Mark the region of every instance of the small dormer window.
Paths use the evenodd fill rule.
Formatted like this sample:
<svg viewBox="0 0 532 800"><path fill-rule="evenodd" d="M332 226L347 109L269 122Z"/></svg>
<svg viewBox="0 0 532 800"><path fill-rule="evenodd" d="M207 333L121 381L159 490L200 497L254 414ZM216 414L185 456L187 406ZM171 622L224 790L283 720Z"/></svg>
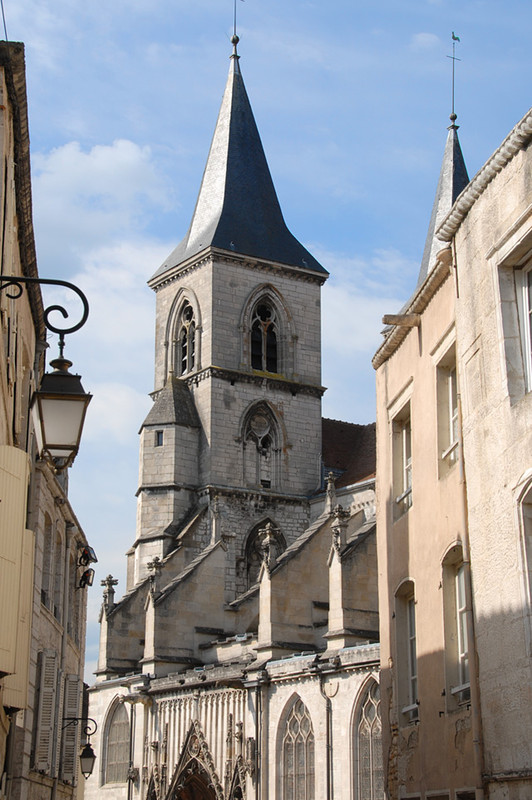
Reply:
<svg viewBox="0 0 532 800"><path fill-rule="evenodd" d="M163 431L158 429L155 433L155 447L159 447L163 446L164 437L163 436Z"/></svg>
<svg viewBox="0 0 532 800"><path fill-rule="evenodd" d="M194 369L195 361L195 328L194 313L192 307L189 303L185 303L181 312L178 338L177 369L179 375L186 374Z"/></svg>
<svg viewBox="0 0 532 800"><path fill-rule="evenodd" d="M268 302L260 301L254 310L251 331L251 363L252 369L273 373L278 372L277 320L274 308Z"/></svg>

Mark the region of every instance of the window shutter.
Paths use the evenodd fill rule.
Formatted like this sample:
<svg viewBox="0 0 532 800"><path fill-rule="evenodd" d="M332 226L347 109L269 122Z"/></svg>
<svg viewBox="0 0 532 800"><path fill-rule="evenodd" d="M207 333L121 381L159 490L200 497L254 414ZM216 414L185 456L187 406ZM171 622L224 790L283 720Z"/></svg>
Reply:
<svg viewBox="0 0 532 800"><path fill-rule="evenodd" d="M40 653L40 670L39 701L35 753L35 766L36 770L50 774L52 766L53 741L57 671L57 654L51 650L45 650Z"/></svg>
<svg viewBox="0 0 532 800"><path fill-rule="evenodd" d="M61 749L62 730L64 711L64 704L65 682L63 678L64 674L62 670L58 670L57 681L57 688L59 692L59 697L56 702L57 710L57 717L56 728L52 735L54 740L52 768L51 777L59 777L59 772L60 760L62 748Z"/></svg>
<svg viewBox="0 0 532 800"><path fill-rule="evenodd" d="M77 772L77 757L79 746L79 723L72 723L68 725L65 720L62 725L67 725L62 732L62 742L61 775L62 780L74 783ZM80 702L80 679L78 675L70 674L65 677L64 702L63 721L66 718L79 718L80 714L79 706Z"/></svg>

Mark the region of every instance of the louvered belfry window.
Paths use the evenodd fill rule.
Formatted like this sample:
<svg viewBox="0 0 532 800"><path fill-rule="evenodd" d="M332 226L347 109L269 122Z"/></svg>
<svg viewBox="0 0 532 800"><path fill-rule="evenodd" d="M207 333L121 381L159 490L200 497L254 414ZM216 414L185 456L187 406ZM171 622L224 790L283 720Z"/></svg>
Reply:
<svg viewBox="0 0 532 800"><path fill-rule="evenodd" d="M298 698L294 703L286 720L282 746L282 774L283 800L314 800L314 736L312 723L308 710L302 701Z"/></svg>
<svg viewBox="0 0 532 800"><path fill-rule="evenodd" d="M184 375L192 371L195 365L195 339L196 331L193 308L189 303L185 303L181 311L179 326L177 365L177 370L179 375Z"/></svg>
<svg viewBox="0 0 532 800"><path fill-rule="evenodd" d="M252 369L274 373L278 373L277 321L275 311L269 303L262 301L256 307L253 316L251 331L251 361Z"/></svg>
<svg viewBox="0 0 532 800"><path fill-rule="evenodd" d="M129 764L129 721L126 709L123 704L117 705L109 724L107 736L105 780L106 783L125 783L127 779Z"/></svg>
<svg viewBox="0 0 532 800"><path fill-rule="evenodd" d="M357 800L384 800L384 781L381 736L382 730L380 715L380 690L379 685L376 681L372 681L360 709L355 734L356 738L355 747L357 756L356 761L356 772Z"/></svg>

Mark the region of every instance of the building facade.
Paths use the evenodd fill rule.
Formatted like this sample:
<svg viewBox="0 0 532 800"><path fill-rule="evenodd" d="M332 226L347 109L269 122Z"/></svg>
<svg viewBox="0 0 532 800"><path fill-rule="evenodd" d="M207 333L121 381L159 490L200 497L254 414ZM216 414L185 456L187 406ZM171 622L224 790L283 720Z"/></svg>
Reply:
<svg viewBox="0 0 532 800"><path fill-rule="evenodd" d="M91 715L100 723L95 746L101 754L99 774L87 781L87 797L190 798L382 798L378 664L377 572L374 509L374 428L321 419L320 289L328 273L290 233L283 219L242 78L235 39L229 75L192 222L186 236L148 283L157 294L154 404L141 428L137 533L129 553L126 594L115 603L115 579L105 579L97 682L90 692Z"/></svg>
<svg viewBox="0 0 532 800"><path fill-rule="evenodd" d="M0 291L0 606L2 610L0 629L0 798L74 798L78 776L79 729L64 719L81 716L85 635L86 590L78 588L84 568L78 562L87 542L67 497L67 478L56 475L47 463L37 461L30 411L31 398L43 375L46 333L40 287L28 284L18 297L16 289ZM32 219L28 121L23 44L2 42L0 46L0 83L2 123L0 128L2 213L0 232L1 276L38 278Z"/></svg>
<svg viewBox="0 0 532 800"><path fill-rule="evenodd" d="M383 737L387 797L448 800L523 799L532 795L532 742L530 619L530 539L528 502L532 447L529 382L530 344L531 161L532 119L529 111L479 173L469 182L452 120L420 275L414 294L400 314L384 319L390 324L373 362L377 373L377 500Z"/></svg>

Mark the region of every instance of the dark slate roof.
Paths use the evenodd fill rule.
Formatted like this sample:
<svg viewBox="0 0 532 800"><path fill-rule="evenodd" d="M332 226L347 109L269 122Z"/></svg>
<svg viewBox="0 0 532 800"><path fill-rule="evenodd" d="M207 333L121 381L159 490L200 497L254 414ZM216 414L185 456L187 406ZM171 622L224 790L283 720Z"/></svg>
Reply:
<svg viewBox="0 0 532 800"><path fill-rule="evenodd" d="M363 425L323 418L322 423L322 459L325 470L342 471L335 481L336 488L341 488L346 486L374 476L376 469L376 440L375 423Z"/></svg>
<svg viewBox="0 0 532 800"><path fill-rule="evenodd" d="M457 198L469 182L467 170L457 134L458 126L454 124L455 115L451 116L452 123L450 127L445 147L436 194L433 206L416 289L422 285L435 263L436 254L445 246L441 240L436 237L435 233Z"/></svg>
<svg viewBox="0 0 532 800"><path fill-rule="evenodd" d="M185 382L175 377L170 377L165 386L158 394L152 407L141 427L158 425L173 424L184 427L200 427L200 420L189 389Z"/></svg>
<svg viewBox="0 0 532 800"><path fill-rule="evenodd" d="M228 78L196 206L189 229L185 237L155 274L155 278L211 246L236 253L317 272L327 276L327 272L290 232L285 224L240 70L235 46Z"/></svg>

